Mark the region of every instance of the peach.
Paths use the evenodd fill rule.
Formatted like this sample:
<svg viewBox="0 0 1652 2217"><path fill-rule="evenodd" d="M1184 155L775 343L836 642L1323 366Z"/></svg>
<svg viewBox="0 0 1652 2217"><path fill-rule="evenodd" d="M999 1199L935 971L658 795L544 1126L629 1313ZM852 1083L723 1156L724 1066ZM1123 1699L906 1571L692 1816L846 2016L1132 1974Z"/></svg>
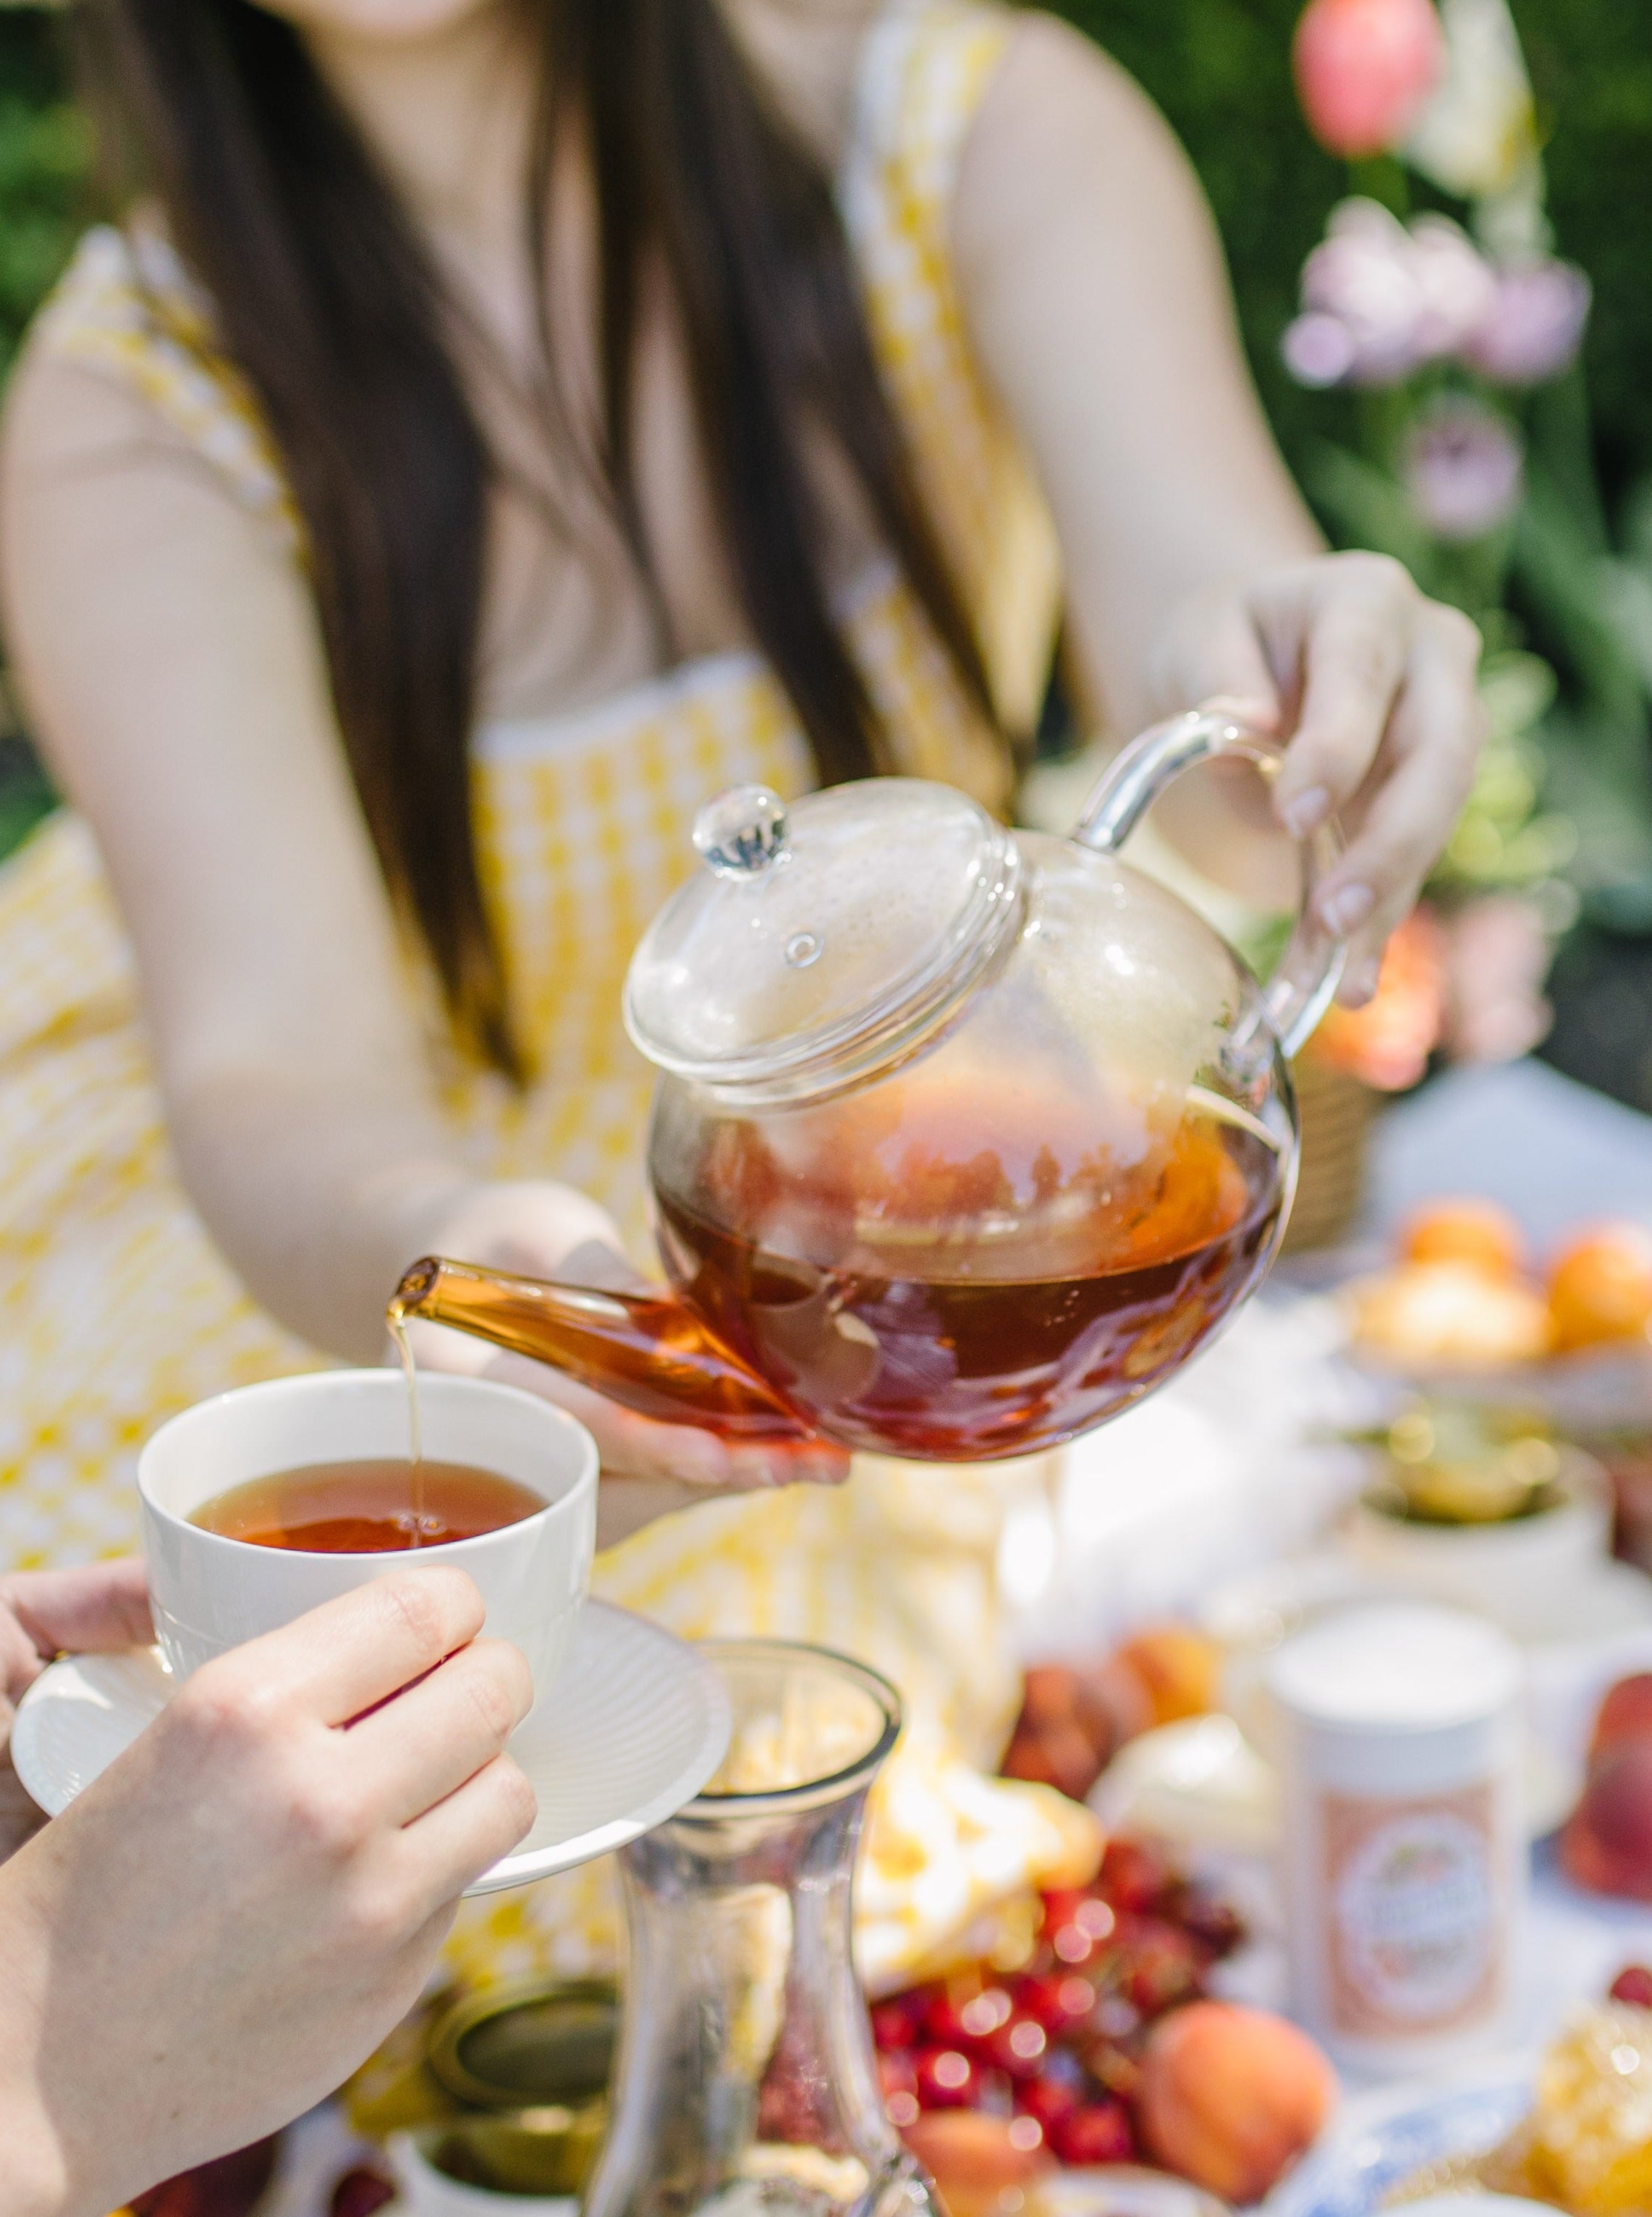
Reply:
<svg viewBox="0 0 1652 2217"><path fill-rule="evenodd" d="M1551 1341L1556 1353L1619 1341L1644 1340L1652 1320L1652 1236L1631 1223L1606 1226L1574 1241L1556 1257L1549 1276L1549 1301Z"/></svg>
<svg viewBox="0 0 1652 2217"><path fill-rule="evenodd" d="M1470 1264L1497 1278L1508 1279L1518 1275L1524 1261L1522 1235L1513 1219L1498 1205L1470 1197L1432 1202L1412 1213L1401 1230L1399 1251L1408 1263L1454 1262Z"/></svg>
<svg viewBox="0 0 1652 2217"><path fill-rule="evenodd" d="M1008 2118L956 2108L924 2113L904 2130L903 2139L931 2176L950 2217L991 2217L1020 2209L1026 2189L1040 2173L1052 2167L1036 2121L1027 2117Z"/></svg>
<svg viewBox="0 0 1652 2217"><path fill-rule="evenodd" d="M1589 1749L1590 1763L1625 1740L1652 1739L1652 1672L1633 1674L1612 1684L1604 1697L1597 1714Z"/></svg>
<svg viewBox="0 0 1652 2217"><path fill-rule="evenodd" d="M1561 1838L1561 1861L1566 1874L1579 1886L1597 1893L1643 1901L1652 1900L1652 1743L1638 1738L1612 1746L1593 1766L1586 1789Z"/></svg>
<svg viewBox="0 0 1652 2217"><path fill-rule="evenodd" d="M1297 2028L1271 2014L1218 2001L1199 2001L1173 2010L1154 2028L1147 2048L1138 2116L1148 2152L1160 2164L1234 2205L1259 2201L1315 2139L1330 2112L1336 2093L1336 2078L1320 2048Z"/></svg>

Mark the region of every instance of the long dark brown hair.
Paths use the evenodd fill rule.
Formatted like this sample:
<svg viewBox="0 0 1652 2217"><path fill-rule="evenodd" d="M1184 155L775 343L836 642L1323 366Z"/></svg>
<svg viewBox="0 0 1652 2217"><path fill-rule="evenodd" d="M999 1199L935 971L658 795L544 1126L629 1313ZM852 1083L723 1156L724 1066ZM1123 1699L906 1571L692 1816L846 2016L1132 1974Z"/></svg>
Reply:
<svg viewBox="0 0 1652 2217"><path fill-rule="evenodd" d="M504 969L480 885L469 805L468 744L475 703L487 491L495 466L455 359L455 311L414 227L290 25L244 0L81 0L79 42L96 109L118 155L122 192L158 198L176 245L213 300L222 344L266 411L302 520L337 713L359 794L392 895L429 947L457 1030L495 1064L520 1075ZM866 775L887 760L871 699L831 614L823 565L818 446L834 448L975 706L992 714L979 648L919 497L908 453L876 365L830 178L753 75L710 0L512 0L541 58L526 201L548 429L566 444L547 300L551 182L570 144L588 164L599 219L596 310L601 398L590 467L657 614L663 609L641 521L632 433L641 301L662 276L681 332L696 430L717 520L751 630L793 702L825 782Z"/></svg>

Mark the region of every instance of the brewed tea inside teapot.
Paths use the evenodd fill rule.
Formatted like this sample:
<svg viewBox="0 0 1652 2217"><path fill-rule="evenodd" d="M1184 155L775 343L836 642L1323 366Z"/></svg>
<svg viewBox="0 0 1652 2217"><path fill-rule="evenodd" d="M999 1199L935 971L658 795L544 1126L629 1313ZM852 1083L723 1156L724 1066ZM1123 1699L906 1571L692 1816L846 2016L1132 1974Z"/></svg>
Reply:
<svg viewBox="0 0 1652 2217"><path fill-rule="evenodd" d="M815 793L789 811L763 788L736 788L703 810L694 835L706 867L665 906L636 952L627 984L627 1028L659 1071L648 1159L670 1298L543 1287L431 1259L408 1274L399 1305L554 1362L630 1405L746 1436L815 1431L845 1445L931 1461L993 1460L1048 1447L1103 1422L1172 1375L1256 1287L1278 1247L1294 1186L1298 1136L1287 1060L1334 991L1341 951L1313 922L1308 894L1335 840L1327 830L1305 854L1302 916L1278 974L1266 989L1203 918L1116 851L1169 777L1211 755L1243 755L1271 771L1279 748L1216 713L1149 732L1114 763L1068 839L1004 829L962 794L914 780L879 779Z"/></svg>

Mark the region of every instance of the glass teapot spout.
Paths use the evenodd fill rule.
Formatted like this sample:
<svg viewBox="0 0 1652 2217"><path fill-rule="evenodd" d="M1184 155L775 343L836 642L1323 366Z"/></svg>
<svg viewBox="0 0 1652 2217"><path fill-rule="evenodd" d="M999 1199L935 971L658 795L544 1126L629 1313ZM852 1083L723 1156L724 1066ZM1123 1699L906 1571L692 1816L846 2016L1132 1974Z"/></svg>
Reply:
<svg viewBox="0 0 1652 2217"><path fill-rule="evenodd" d="M662 1294L611 1291L531 1279L437 1257L426 1257L407 1270L387 1308L393 1327L417 1318L444 1325L554 1367L648 1418L705 1428L733 1441L797 1441L814 1436L763 1379L727 1347L684 1301Z"/></svg>

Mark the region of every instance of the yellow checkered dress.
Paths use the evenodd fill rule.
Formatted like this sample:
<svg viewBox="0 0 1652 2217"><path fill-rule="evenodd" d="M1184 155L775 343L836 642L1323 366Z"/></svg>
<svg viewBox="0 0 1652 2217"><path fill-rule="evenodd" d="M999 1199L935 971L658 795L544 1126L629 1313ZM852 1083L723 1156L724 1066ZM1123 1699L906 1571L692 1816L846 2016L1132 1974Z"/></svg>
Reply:
<svg viewBox="0 0 1652 2217"><path fill-rule="evenodd" d="M253 1306L210 1243L177 1181L145 1049L133 962L85 825L63 814L0 872L0 1566L72 1559L128 1547L135 1536L134 1451L159 1419L205 1394L318 1361ZM992 1567L1004 1510L1018 1478L866 1463L848 1487L716 1503L645 1531L598 1564L597 1590L689 1633L781 1633L843 1646L885 1668L903 1687L914 1721L882 1800L863 1892L862 1943L869 1970L892 1976L1029 1877L1067 1871L1091 1850L1087 1825L1052 1796L982 1779L1010 1720L1017 1684L995 1607ZM591 1193L644 1243L643 1136L651 1078L620 1024L621 985L631 947L693 860L687 832L698 806L725 785L758 780L790 794L807 781L808 753L783 693L755 656L699 659L576 719L484 726L473 748L477 840L523 1028L545 1080L523 1096L486 1075L445 1073L456 1141L488 1173L555 1176ZM1010 719L1028 713L1049 641L1056 576L1049 521L969 361L946 254L946 207L962 138L1009 34L1008 11L977 0L893 0L869 28L842 197L878 351ZM45 345L134 385L294 556L298 540L278 463L245 390L213 349L206 309L157 238L92 232L41 319ZM843 620L904 767L1002 800L1003 767L897 576L868 576ZM467 1971L509 1974L548 1960L573 1970L603 1961L613 1942L603 1878L579 1873L469 1916L454 1943Z"/></svg>

